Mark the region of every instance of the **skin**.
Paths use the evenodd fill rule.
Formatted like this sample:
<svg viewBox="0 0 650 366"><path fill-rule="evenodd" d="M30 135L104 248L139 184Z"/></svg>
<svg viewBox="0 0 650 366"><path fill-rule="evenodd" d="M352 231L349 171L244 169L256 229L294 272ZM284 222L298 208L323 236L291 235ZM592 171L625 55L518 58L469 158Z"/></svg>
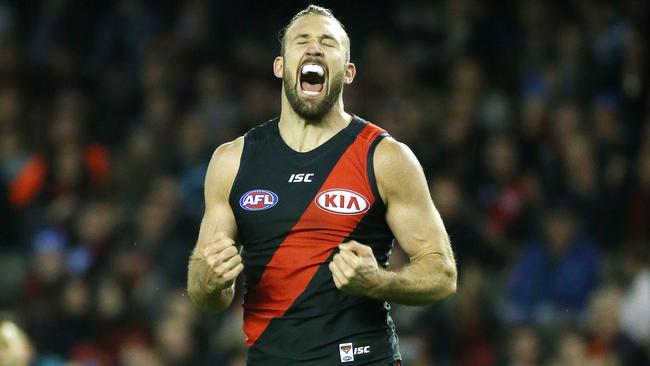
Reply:
<svg viewBox="0 0 650 366"><path fill-rule="evenodd" d="M193 302L204 310L220 312L226 309L233 300L235 279L243 269L242 259L234 240L237 236L237 229L234 216L228 202L228 196L238 169L243 146L243 136L216 149L209 164L204 187L205 209L196 246L190 258L188 274L188 293Z"/></svg>
<svg viewBox="0 0 650 366"><path fill-rule="evenodd" d="M25 366L30 365L33 358L34 351L26 334L12 322L0 320L0 365L6 365Z"/></svg>
<svg viewBox="0 0 650 366"><path fill-rule="evenodd" d="M335 286L346 293L410 305L426 304L447 297L456 291L457 271L449 240L440 216L433 204L422 168L408 146L387 137L379 143L374 154L374 167L380 194L387 208L386 220L400 245L410 259L410 263L397 271L387 271L379 266L369 246L353 241L342 244L329 266ZM319 15L306 15L295 21L286 31L284 55L277 57L273 63L274 76L284 78L279 126L280 135L288 146L299 152L310 151L324 143L350 123L352 116L345 112L341 92L332 107L318 119L306 119L294 110L287 97L286 88L293 87L296 95L308 107L315 107L327 98L333 82L352 83L357 71L355 65L349 62L349 43L346 33L335 20ZM213 155L206 175L205 188L206 210L201 224L198 241L190 259L188 278L188 294L196 304L205 310L222 311L229 306L234 295L234 281L244 268L236 241L237 229L233 213L228 202L228 196L238 169L243 147L243 136L231 142L220 146ZM303 93L296 81L300 67L306 61L316 61L326 67L324 91L315 97Z"/></svg>

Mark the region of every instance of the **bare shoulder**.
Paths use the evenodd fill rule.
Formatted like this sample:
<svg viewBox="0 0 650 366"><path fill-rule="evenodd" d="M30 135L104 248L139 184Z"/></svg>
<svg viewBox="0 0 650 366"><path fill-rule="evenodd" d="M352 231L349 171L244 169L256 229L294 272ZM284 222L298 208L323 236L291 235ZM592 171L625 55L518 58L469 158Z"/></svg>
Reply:
<svg viewBox="0 0 650 366"><path fill-rule="evenodd" d="M420 165L416 157L411 150L406 144L396 141L393 137L388 137L380 141L376 148L374 155L374 163L376 168L389 170L398 169L409 169L416 168L420 169Z"/></svg>
<svg viewBox="0 0 650 366"><path fill-rule="evenodd" d="M238 166L241 155L243 150L244 142L244 138L245 137L241 136L236 139L232 141L223 144L218 147L214 152L212 156L211 163L215 163L221 167L219 168L226 168L229 166Z"/></svg>
<svg viewBox="0 0 650 366"><path fill-rule="evenodd" d="M206 175L205 187L207 192L209 190L214 190L226 196L228 195L238 171L244 144L244 137L242 136L232 141L222 144L213 152Z"/></svg>
<svg viewBox="0 0 650 366"><path fill-rule="evenodd" d="M380 193L385 202L392 195L408 189L414 181L419 181L424 178L422 167L414 154L406 144L397 141L391 137L387 137L380 141L376 148L373 158L375 175Z"/></svg>

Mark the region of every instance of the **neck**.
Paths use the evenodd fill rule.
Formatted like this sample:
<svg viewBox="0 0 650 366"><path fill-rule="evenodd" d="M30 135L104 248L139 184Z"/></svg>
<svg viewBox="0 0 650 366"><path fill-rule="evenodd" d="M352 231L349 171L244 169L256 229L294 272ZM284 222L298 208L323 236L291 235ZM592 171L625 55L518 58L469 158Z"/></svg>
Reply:
<svg viewBox="0 0 650 366"><path fill-rule="evenodd" d="M280 135L287 145L298 152L307 152L316 148L327 141L337 133L348 125L352 119L353 116L344 111L341 97L323 117L317 120L307 120L298 115L291 106L283 92L282 101L282 106L279 124Z"/></svg>

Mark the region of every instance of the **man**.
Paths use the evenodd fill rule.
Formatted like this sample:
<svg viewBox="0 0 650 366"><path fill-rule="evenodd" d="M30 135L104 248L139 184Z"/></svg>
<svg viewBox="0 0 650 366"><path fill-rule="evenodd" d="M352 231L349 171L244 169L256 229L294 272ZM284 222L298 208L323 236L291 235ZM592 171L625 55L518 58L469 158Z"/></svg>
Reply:
<svg viewBox="0 0 650 366"><path fill-rule="evenodd" d="M311 5L293 18L281 36L282 54L273 61L274 75L283 80L281 116L216 149L209 166L205 184L206 208L196 247L190 259L188 293L196 304L205 309L221 311L229 306L233 298L235 278L245 271L247 291L244 302L244 327L249 365L398 365L401 358L388 302L415 305L426 304L449 296L456 290L456 267L446 231L430 197L422 169L409 149L391 138L380 128L345 112L342 99L342 85L352 83L357 70L350 61L350 41L342 25L327 9ZM409 264L394 272L385 270L394 237L411 259ZM243 247L241 256L236 241Z"/></svg>
<svg viewBox="0 0 650 366"><path fill-rule="evenodd" d="M0 366L26 366L30 364L33 358L33 350L29 340L25 333L11 321L0 319Z"/></svg>

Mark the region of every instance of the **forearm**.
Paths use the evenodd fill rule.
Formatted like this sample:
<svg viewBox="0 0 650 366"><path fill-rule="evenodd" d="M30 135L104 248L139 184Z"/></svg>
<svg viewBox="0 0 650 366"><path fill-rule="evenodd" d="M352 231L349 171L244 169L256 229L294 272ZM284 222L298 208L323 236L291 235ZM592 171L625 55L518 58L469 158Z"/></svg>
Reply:
<svg viewBox="0 0 650 366"><path fill-rule="evenodd" d="M427 254L396 271L379 270L376 287L370 292L370 297L386 301L408 305L425 305L452 295L456 290L457 272L454 260L437 253Z"/></svg>
<svg viewBox="0 0 650 366"><path fill-rule="evenodd" d="M211 290L209 283L210 276L214 274L204 259L194 257L194 254L190 259L188 274L188 294L193 302L202 309L207 311L220 312L228 308L231 303L234 296L234 284L224 289Z"/></svg>

